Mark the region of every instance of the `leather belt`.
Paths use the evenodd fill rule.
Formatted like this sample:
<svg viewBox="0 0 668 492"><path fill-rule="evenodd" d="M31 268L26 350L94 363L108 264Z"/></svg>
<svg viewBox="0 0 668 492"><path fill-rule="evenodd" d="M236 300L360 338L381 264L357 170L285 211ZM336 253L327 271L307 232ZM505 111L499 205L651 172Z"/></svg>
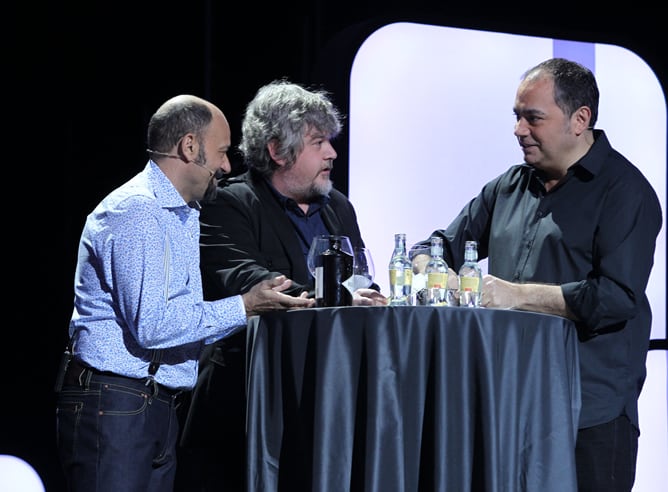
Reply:
<svg viewBox="0 0 668 492"><path fill-rule="evenodd" d="M70 361L64 376L63 384L67 386L84 386L85 382L90 379L90 375L95 375L111 377L142 385L150 388L155 386L160 394L172 397L178 397L183 391L169 388L147 377L142 379L124 376L108 371L101 371L95 368L84 365L74 357Z"/></svg>

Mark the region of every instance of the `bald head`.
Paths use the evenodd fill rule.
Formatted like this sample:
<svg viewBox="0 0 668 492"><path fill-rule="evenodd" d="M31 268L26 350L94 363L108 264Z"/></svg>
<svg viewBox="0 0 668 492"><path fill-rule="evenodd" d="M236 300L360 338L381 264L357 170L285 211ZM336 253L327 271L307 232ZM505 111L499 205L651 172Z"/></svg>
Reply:
<svg viewBox="0 0 668 492"><path fill-rule="evenodd" d="M147 148L159 152L166 153L175 146L186 133L193 133L201 142L205 130L211 122L215 113L225 119L222 111L210 102L193 95L178 95L168 100L160 106L150 119L147 134Z"/></svg>

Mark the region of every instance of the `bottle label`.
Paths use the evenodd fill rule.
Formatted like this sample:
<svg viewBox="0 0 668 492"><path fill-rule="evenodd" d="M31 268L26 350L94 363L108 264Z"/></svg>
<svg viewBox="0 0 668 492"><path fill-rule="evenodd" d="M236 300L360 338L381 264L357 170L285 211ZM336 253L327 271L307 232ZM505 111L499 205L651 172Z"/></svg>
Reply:
<svg viewBox="0 0 668 492"><path fill-rule="evenodd" d="M446 288L447 275L445 272L429 272L427 278L427 288Z"/></svg>
<svg viewBox="0 0 668 492"><path fill-rule="evenodd" d="M396 285L397 281L397 270L393 269L390 269L389 271L390 285L392 286Z"/></svg>
<svg viewBox="0 0 668 492"><path fill-rule="evenodd" d="M316 267L315 272L315 299L322 299L324 294L324 281L323 268L321 265Z"/></svg>
<svg viewBox="0 0 668 492"><path fill-rule="evenodd" d="M460 277L460 288L462 291L466 291L479 292L479 277L468 277L462 276L464 277Z"/></svg>

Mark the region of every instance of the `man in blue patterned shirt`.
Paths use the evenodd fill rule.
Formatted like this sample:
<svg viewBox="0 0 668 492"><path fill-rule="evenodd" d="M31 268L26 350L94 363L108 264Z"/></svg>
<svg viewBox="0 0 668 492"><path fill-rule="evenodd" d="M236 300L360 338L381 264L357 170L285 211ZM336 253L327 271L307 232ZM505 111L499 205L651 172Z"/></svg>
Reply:
<svg viewBox="0 0 668 492"><path fill-rule="evenodd" d="M148 125L147 144L151 159L139 174L109 194L87 218L80 241L76 271L74 308L69 330L71 340L64 369L59 373L57 408L57 434L59 455L70 490L142 492L172 490L176 467L175 448L178 431L176 408L181 392L192 389L197 378L198 359L204 346L244 329L248 316L267 310L314 306L314 301L303 295L291 296L282 292L292 284L284 275L266 280L244 294L204 302L199 266L199 201L215 191L220 178L231 170L227 154L230 144L230 126L221 110L207 101L187 94L168 99L153 115Z"/></svg>

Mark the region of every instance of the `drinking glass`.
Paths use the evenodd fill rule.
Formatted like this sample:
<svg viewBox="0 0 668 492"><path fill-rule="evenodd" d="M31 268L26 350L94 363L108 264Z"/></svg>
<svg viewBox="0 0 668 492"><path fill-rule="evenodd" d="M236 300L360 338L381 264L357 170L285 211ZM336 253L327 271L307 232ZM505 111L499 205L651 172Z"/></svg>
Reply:
<svg viewBox="0 0 668 492"><path fill-rule="evenodd" d="M315 292L316 306L321 307L352 305L352 296L344 282L351 276L353 260L353 252L350 240L347 236L333 235L320 235L313 238L307 257L308 268L315 280ZM328 249L339 249L326 255Z"/></svg>
<svg viewBox="0 0 668 492"><path fill-rule="evenodd" d="M356 247L353 248L353 274L349 282L350 286L346 285L346 282L343 283L353 292L358 289L363 288L367 288L372 285L375 274L375 269L373 259L369 249L365 247Z"/></svg>
<svg viewBox="0 0 668 492"><path fill-rule="evenodd" d="M352 256L353 254L353 249L349 237L341 235L318 235L313 238L307 257L307 265L311 274L315 279L316 275L316 266L317 258L333 244L334 240L339 239L341 244L341 251Z"/></svg>

